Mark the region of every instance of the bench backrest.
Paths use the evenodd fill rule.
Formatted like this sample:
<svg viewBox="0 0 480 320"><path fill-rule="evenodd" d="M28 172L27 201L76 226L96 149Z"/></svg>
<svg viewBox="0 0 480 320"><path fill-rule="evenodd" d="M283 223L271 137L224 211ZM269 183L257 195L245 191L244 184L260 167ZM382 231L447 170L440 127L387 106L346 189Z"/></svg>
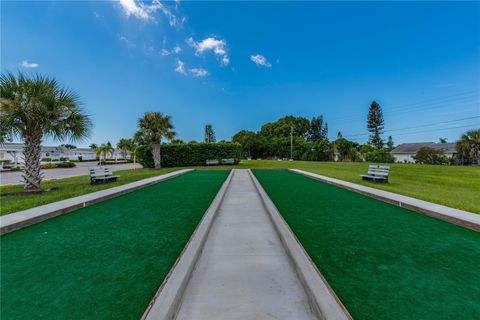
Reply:
<svg viewBox="0 0 480 320"><path fill-rule="evenodd" d="M369 175L378 176L388 177L390 168L389 166L371 165L369 165L368 172Z"/></svg>
<svg viewBox="0 0 480 320"><path fill-rule="evenodd" d="M227 159L222 159L222 162L225 164L235 164L235 159L231 158Z"/></svg>
<svg viewBox="0 0 480 320"><path fill-rule="evenodd" d="M113 175L112 171L108 168L92 168L94 169L90 169L90 175L93 177L105 176L109 176Z"/></svg>

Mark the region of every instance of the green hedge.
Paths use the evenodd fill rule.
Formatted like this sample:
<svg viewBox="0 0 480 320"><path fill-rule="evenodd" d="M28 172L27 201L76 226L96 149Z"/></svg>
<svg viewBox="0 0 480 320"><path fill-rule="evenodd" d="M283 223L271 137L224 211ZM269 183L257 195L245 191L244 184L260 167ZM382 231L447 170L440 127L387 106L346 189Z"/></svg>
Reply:
<svg viewBox="0 0 480 320"><path fill-rule="evenodd" d="M217 160L233 158L237 164L241 156L242 150L240 144L236 143L218 142L220 143L198 143L176 144L163 144L161 147L161 155L162 167L202 166L206 164L206 160ZM137 150L137 156L141 164L145 167L149 168L154 167L154 164L150 146L140 146Z"/></svg>

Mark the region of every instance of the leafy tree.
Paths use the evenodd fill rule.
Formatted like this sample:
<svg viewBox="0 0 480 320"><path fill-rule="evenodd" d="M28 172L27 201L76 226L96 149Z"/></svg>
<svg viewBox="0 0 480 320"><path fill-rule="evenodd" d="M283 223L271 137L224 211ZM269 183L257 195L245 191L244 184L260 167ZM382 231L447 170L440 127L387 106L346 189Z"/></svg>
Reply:
<svg viewBox="0 0 480 320"><path fill-rule="evenodd" d="M98 145L94 143L91 143L89 146L90 149L92 150L96 150L98 147Z"/></svg>
<svg viewBox="0 0 480 320"><path fill-rule="evenodd" d="M310 122L310 127L308 139L311 141L314 141L322 139L328 139L328 125L324 120L323 116L322 115L318 117L313 117Z"/></svg>
<svg viewBox="0 0 480 320"><path fill-rule="evenodd" d="M121 138L117 144L117 148L121 151L123 159L126 160L128 152L132 152L134 147L134 144L132 139L129 139Z"/></svg>
<svg viewBox="0 0 480 320"><path fill-rule="evenodd" d="M449 139L445 138L439 138L439 142L442 143L447 143L447 140Z"/></svg>
<svg viewBox="0 0 480 320"><path fill-rule="evenodd" d="M70 150L72 149L76 149L77 147L75 145L69 144L61 144L60 146L66 147L65 148Z"/></svg>
<svg viewBox="0 0 480 320"><path fill-rule="evenodd" d="M174 127L170 116L157 112L146 112L138 121L138 126L139 128L134 137L135 141L137 141L150 144L152 151L155 167L156 168L161 168L161 142L163 138L165 138L171 141L175 137Z"/></svg>
<svg viewBox="0 0 480 320"><path fill-rule="evenodd" d="M389 136L387 142L387 149L390 151L394 149L394 144L392 136Z"/></svg>
<svg viewBox="0 0 480 320"><path fill-rule="evenodd" d="M55 79L39 75L28 77L21 73L16 76L9 73L0 76L0 128L1 140L19 138L24 141L24 152L25 167L23 176L25 183L24 188L25 192L40 192L40 184L42 179L40 158L42 138L49 137L58 140L80 141L88 137L92 125L90 119L81 108L78 95L72 91L64 87Z"/></svg>
<svg viewBox="0 0 480 320"><path fill-rule="evenodd" d="M340 130L339 132L338 130L337 135L337 139L342 139L343 137L343 136Z"/></svg>
<svg viewBox="0 0 480 320"><path fill-rule="evenodd" d="M212 143L216 142L216 139L214 130L212 125L211 124L207 124L205 127L204 140L204 142L208 143Z"/></svg>
<svg viewBox="0 0 480 320"><path fill-rule="evenodd" d="M99 157L99 158L101 162L103 157L103 161L106 161L107 157L108 156L112 157L114 152L114 148L110 145L108 143L106 144L102 144L95 149L97 157Z"/></svg>
<svg viewBox="0 0 480 320"><path fill-rule="evenodd" d="M258 142L257 135L256 133L252 131L242 130L234 135L232 138L232 141L238 143L242 146L243 154L244 157L248 158L252 158L252 150Z"/></svg>
<svg viewBox="0 0 480 320"><path fill-rule="evenodd" d="M384 143L381 137L384 127L384 122L383 113L381 108L379 104L375 101L373 101L370 106L367 119L367 127L370 134L369 143L378 148L383 148Z"/></svg>
<svg viewBox="0 0 480 320"><path fill-rule="evenodd" d="M262 126L259 134L267 138L290 137L292 129L293 127L293 135L296 137L300 137L304 139L308 138L310 130L310 121L303 117L297 117L289 115L279 119L277 121L265 124Z"/></svg>
<svg viewBox="0 0 480 320"><path fill-rule="evenodd" d="M394 162L394 158L393 156L388 149L383 148L381 149L374 149L366 155L365 160L369 162L380 163L392 163Z"/></svg>
<svg viewBox="0 0 480 320"><path fill-rule="evenodd" d="M358 144L352 141L348 140L344 138L340 138L335 141L334 145L337 152L338 157L340 161L354 161L357 153L356 147L357 149L358 145Z"/></svg>
<svg viewBox="0 0 480 320"><path fill-rule="evenodd" d="M416 154L416 155L412 157L414 158L416 163L425 164L445 164L449 163L447 158L441 150L437 150L427 147L423 147L418 150Z"/></svg>
<svg viewBox="0 0 480 320"><path fill-rule="evenodd" d="M461 138L456 144L457 154L457 158L460 163L465 165L470 164L480 164L480 129L473 129L475 130L470 130L462 134Z"/></svg>

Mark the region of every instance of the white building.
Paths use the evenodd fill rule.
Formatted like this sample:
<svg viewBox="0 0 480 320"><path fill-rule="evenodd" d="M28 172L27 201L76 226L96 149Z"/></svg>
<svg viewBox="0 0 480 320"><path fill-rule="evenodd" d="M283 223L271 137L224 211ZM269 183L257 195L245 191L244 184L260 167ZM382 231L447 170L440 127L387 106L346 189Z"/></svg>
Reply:
<svg viewBox="0 0 480 320"><path fill-rule="evenodd" d="M88 148L81 148L69 149L62 146L41 146L41 159L48 158L54 160L58 160L61 158L66 158L77 161L80 160L87 161L96 160L96 151ZM24 158L23 151L24 145L20 143L5 143L0 145L0 160L8 160L13 163L24 163ZM116 148L112 154L107 155L107 160L123 160L123 152ZM130 154L128 151L126 158L130 160Z"/></svg>
<svg viewBox="0 0 480 320"><path fill-rule="evenodd" d="M420 143L407 143L401 144L391 151L391 154L394 156L395 162L408 163L415 163L415 159L413 158L416 154L421 148L426 147L436 150L443 151L444 155L450 158L455 156L457 152L455 143L443 143L425 142Z"/></svg>

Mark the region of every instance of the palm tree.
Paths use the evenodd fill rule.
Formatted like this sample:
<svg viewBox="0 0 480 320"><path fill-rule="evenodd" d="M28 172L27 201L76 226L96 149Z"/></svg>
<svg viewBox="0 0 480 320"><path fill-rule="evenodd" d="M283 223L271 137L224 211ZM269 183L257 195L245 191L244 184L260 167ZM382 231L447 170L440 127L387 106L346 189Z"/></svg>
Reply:
<svg viewBox="0 0 480 320"><path fill-rule="evenodd" d="M475 130L470 130L463 134L462 135L460 140L456 142L457 156L460 160L462 164L469 164L473 163L476 164L480 164L480 129L473 129Z"/></svg>
<svg viewBox="0 0 480 320"><path fill-rule="evenodd" d="M174 127L170 116L157 112L146 112L138 121L138 126L139 128L135 135L134 139L139 142L148 143L151 145L155 168L161 168L161 142L164 137L171 141L175 137Z"/></svg>
<svg viewBox="0 0 480 320"><path fill-rule="evenodd" d="M127 139L121 138L117 144L117 148L120 149L124 161L125 159L126 161L127 153L132 151L133 147L133 143L132 139Z"/></svg>
<svg viewBox="0 0 480 320"><path fill-rule="evenodd" d="M73 142L82 140L88 137L92 124L88 115L84 114L79 101L79 97L72 91L62 86L54 79L39 75L28 77L21 73L17 76L9 73L0 75L0 115L1 123L0 136L1 140L18 138L24 141L24 155L25 167L23 176L25 183L24 188L25 192L39 192L42 176L40 170L41 143L44 136L58 140L68 139Z"/></svg>
<svg viewBox="0 0 480 320"><path fill-rule="evenodd" d="M97 157L98 156L101 164L102 160L102 155L103 157L103 161L106 162L107 155L108 155L112 156L114 152L114 148L111 145L107 144L102 144L95 149Z"/></svg>
<svg viewBox="0 0 480 320"><path fill-rule="evenodd" d="M91 143L89 146L90 149L92 150L96 150L98 147L98 145L94 143Z"/></svg>

